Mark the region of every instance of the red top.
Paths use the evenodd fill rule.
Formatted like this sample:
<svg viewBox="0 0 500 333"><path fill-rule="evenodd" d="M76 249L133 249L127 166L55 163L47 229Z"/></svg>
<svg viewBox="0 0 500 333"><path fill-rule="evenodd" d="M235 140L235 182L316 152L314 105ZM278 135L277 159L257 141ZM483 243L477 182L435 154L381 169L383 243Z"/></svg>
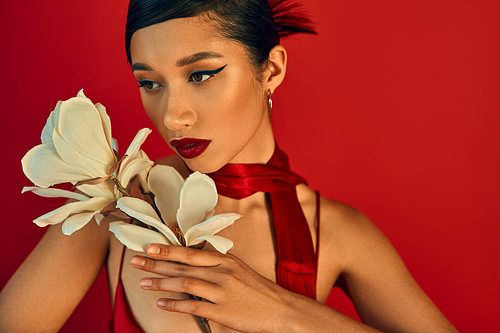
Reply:
<svg viewBox="0 0 500 333"><path fill-rule="evenodd" d="M109 323L108 327L110 332L129 333L143 333L142 329L138 325L130 309L125 293L122 282L121 275L124 255L126 248L124 245L120 262L119 277L115 293L114 303L112 317Z"/></svg>
<svg viewBox="0 0 500 333"><path fill-rule="evenodd" d="M207 174L216 182L218 194L237 199L242 199L256 192L267 192L271 204L278 254L278 261L276 269L276 276L277 284L289 290L311 298L316 299L317 262L319 247L319 229L320 223L319 196L317 192L317 251L315 252L309 227L297 197L296 186L306 181L290 170L287 155L276 146L275 151L268 164L227 164L215 173ZM134 319L128 304L121 280L121 273L125 248L124 249L121 261L112 318L109 325L110 332L127 332L136 333L143 332Z"/></svg>

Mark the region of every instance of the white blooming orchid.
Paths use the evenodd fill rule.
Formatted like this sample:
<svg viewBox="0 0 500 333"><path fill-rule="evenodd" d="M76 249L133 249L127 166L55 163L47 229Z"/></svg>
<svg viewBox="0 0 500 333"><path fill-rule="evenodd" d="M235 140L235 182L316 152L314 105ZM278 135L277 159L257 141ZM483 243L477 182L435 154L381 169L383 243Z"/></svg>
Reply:
<svg viewBox="0 0 500 333"><path fill-rule="evenodd" d="M139 131L119 163L117 156L116 141L111 138L111 123L104 106L100 104L94 104L80 91L77 96L66 101L60 101L49 117L41 135L42 143L29 151L22 160L23 170L28 178L34 182L37 187L24 187L22 193L29 191L44 197L62 197L74 200L34 220L37 225L42 227L64 222L62 227L63 233L69 235L81 228L95 216L97 223L103 218L102 214L110 211L109 206L123 195L132 178L137 175L141 184L146 184L146 174L153 164L140 147L152 130L145 128ZM65 182L81 185L76 186L81 193L46 187Z"/></svg>
<svg viewBox="0 0 500 333"><path fill-rule="evenodd" d="M155 243L170 245L189 246L193 247L207 241L217 250L222 253L226 253L233 245L233 241L215 234L230 225L241 216L237 214L229 213L221 214L209 217L217 203L217 193L215 185L211 178L198 172L191 174L185 181L174 168L162 165L156 165L149 171L148 182L149 189L155 196L154 201L160 216L156 212L152 205L140 199L131 197L123 197L118 200L117 207L131 217L140 221L151 227L155 227L156 231L136 225L122 222L111 222L109 228L121 242L129 248L136 251L145 251L148 244Z"/></svg>

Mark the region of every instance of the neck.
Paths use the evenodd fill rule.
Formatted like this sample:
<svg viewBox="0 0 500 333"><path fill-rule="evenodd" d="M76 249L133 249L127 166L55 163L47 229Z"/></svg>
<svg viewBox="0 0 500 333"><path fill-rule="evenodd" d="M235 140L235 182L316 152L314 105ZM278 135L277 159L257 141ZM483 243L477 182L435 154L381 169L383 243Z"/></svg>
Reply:
<svg viewBox="0 0 500 333"><path fill-rule="evenodd" d="M269 116L267 114L263 117L261 125L248 143L233 160L230 161L231 164L250 164L248 163L266 164L270 159L274 152L275 146L275 140Z"/></svg>
<svg viewBox="0 0 500 333"><path fill-rule="evenodd" d="M266 194L262 192L257 192L249 196L241 199L236 199L221 195L220 193L218 196L218 202L215 208L215 214L218 214L228 212L238 212L243 215L247 215L251 212L257 209L269 209L268 204L266 201Z"/></svg>

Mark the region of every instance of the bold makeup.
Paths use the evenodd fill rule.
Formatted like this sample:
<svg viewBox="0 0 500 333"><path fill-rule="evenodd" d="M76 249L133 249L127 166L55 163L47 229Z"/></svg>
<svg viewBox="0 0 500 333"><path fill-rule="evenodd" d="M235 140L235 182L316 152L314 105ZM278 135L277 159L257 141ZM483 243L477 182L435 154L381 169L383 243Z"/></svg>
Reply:
<svg viewBox="0 0 500 333"><path fill-rule="evenodd" d="M208 78L212 77L217 74L221 72L227 65L227 64L215 70L205 70L193 72L189 77L189 80L194 82L198 82L200 83L206 80L203 79L203 76L208 76Z"/></svg>
<svg viewBox="0 0 500 333"><path fill-rule="evenodd" d="M191 138L185 138L181 139L175 139L170 141L170 145L174 146L177 151L181 157L188 159L196 158L202 154L208 147L211 142L210 140Z"/></svg>

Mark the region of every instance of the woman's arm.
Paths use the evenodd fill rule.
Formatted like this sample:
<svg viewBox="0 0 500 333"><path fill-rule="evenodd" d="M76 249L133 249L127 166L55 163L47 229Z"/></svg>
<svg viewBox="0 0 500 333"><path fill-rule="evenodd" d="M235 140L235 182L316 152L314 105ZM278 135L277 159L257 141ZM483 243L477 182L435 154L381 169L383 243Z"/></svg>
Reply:
<svg viewBox="0 0 500 333"><path fill-rule="evenodd" d="M341 278L345 283L343 288L353 301L355 308L363 322L384 332L457 332L454 328L418 285L413 278L393 246L383 234L369 219L356 209L340 203L323 198L322 203L323 220L321 226L320 256L326 253L334 253L344 258Z"/></svg>
<svg viewBox="0 0 500 333"><path fill-rule="evenodd" d="M93 219L84 227L70 236L64 235L61 230L61 225L51 226L47 231L39 243L8 282L0 294L0 332L54 332L60 329L86 293L98 275L106 258L108 252L109 238L108 224L103 220L99 227Z"/></svg>

